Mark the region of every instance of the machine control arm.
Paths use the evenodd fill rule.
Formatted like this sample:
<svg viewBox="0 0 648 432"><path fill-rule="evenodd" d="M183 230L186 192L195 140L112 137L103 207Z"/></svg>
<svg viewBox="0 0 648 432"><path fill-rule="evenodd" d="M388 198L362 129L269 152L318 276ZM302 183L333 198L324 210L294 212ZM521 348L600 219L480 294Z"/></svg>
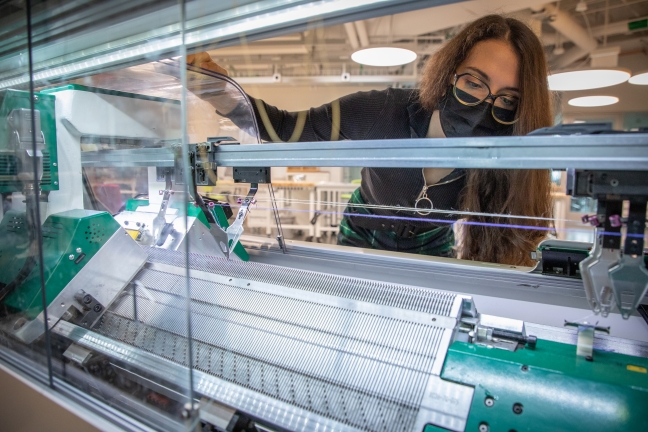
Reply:
<svg viewBox="0 0 648 432"><path fill-rule="evenodd" d="M170 198L173 193L171 177L171 173L170 170L165 170L165 190L160 192L163 196L162 202L158 214L153 221L153 234L156 247L162 246L165 243L168 236L173 229L173 224L166 221L166 214Z"/></svg>
<svg viewBox="0 0 648 432"><path fill-rule="evenodd" d="M615 302L623 318L628 319L641 303L648 290L648 272L646 268L643 255L646 207L648 200L648 173L640 171L606 171L568 170L568 193L576 197L584 196L593 198L598 201L596 217L588 217L587 221L597 227L596 236L590 256L580 262L579 267L587 297L594 312L607 317ZM630 201L630 210L628 218L624 220L622 214L624 201ZM627 226L627 234L623 239L621 229L624 222Z"/></svg>

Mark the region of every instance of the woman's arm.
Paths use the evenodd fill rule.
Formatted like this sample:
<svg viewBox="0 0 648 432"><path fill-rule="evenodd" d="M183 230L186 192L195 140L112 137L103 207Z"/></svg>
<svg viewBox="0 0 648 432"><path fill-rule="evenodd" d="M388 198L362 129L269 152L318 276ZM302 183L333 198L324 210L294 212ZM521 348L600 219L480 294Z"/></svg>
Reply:
<svg viewBox="0 0 648 432"><path fill-rule="evenodd" d="M248 95L258 124L261 138L266 141L277 142L355 140L364 139L378 121L390 97L388 91L370 91L351 94L319 107L299 112L289 112L270 105L261 100ZM201 96L213 105L219 114L229 118L236 124L245 122L244 117L248 115L248 110L240 101L224 100L227 96L214 98L214 93L206 93ZM215 63L206 52L187 56L187 63L228 76L227 71ZM196 92L197 97L201 97L200 93Z"/></svg>
<svg viewBox="0 0 648 432"><path fill-rule="evenodd" d="M364 139L378 120L387 100L386 92L378 91L370 91L351 94L319 107L299 112L289 112L270 105L261 100L249 96L260 129L262 140L273 141L296 142L350 140L359 140Z"/></svg>

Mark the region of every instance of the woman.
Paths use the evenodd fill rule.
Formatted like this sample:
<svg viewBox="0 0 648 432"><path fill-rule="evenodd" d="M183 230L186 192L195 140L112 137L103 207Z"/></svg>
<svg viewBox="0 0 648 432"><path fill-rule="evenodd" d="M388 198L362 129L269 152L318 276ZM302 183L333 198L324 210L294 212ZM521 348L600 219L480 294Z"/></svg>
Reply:
<svg viewBox="0 0 648 432"><path fill-rule="evenodd" d="M542 45L533 32L521 21L490 14L467 26L428 61L419 90L395 89L355 93L328 104L298 114L282 111L258 99L251 98L263 140L270 141L296 141L384 139L525 135L533 130L552 125L551 101L547 81L547 67ZM455 217L446 213L430 213L429 208L536 217L551 217L550 174L545 170L495 170L363 168L361 186L353 195L340 226L338 244L441 256L453 256L454 237L451 222ZM549 221L472 215L466 217L458 248L459 258L517 265L532 265L529 254L545 236ZM221 73L228 74L205 53L187 58L189 63ZM501 227L506 224L525 225L542 229L515 229Z"/></svg>

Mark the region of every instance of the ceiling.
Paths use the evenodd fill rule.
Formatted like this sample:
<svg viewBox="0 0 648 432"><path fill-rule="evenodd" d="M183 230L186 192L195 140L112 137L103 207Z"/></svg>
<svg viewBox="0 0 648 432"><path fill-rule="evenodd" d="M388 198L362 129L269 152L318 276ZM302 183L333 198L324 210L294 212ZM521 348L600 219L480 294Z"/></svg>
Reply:
<svg viewBox="0 0 648 432"><path fill-rule="evenodd" d="M319 27L315 21L309 31L251 43L241 41L243 45L210 51L211 56L243 84L269 85L320 84L373 84L378 87L387 85L402 86L415 86L424 62L468 23L485 14L501 13L521 19L531 26L542 40L552 71L589 67L591 53L604 48L619 47L618 65L630 68L635 74L639 70L648 70L648 59L646 52L648 45L648 0L564 0L552 3L535 0L482 0L469 1L328 27ZM372 47L385 45L405 47L416 52L419 56L413 64L396 67L367 67L355 63L349 58L353 52L363 47ZM615 107L623 111L623 100L633 96L633 91L626 88L648 87L625 84L617 87L625 89L622 102ZM646 92L644 100L648 97L648 88L636 91Z"/></svg>

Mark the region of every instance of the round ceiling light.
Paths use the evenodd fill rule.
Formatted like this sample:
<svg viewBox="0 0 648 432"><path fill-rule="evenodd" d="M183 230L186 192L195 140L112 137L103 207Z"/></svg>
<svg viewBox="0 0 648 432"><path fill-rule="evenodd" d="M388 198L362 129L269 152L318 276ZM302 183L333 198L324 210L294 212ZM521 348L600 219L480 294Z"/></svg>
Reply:
<svg viewBox="0 0 648 432"><path fill-rule="evenodd" d="M637 85L648 85L648 71L646 72L640 73L631 77L629 80L629 83Z"/></svg>
<svg viewBox="0 0 648 432"><path fill-rule="evenodd" d="M620 69L598 69L594 70L590 69L584 70L571 71L553 74L548 77L550 90L555 91L568 91L594 89L611 86L623 83L631 77L628 71Z"/></svg>
<svg viewBox="0 0 648 432"><path fill-rule="evenodd" d="M594 107L611 105L617 103L619 100L619 98L612 96L588 96L584 97L580 97L569 100L568 104L572 106L583 107Z"/></svg>
<svg viewBox="0 0 648 432"><path fill-rule="evenodd" d="M352 54L351 58L354 61L361 64L371 66L393 66L402 65L413 62L417 58L417 54L412 51L403 48L385 47L379 47L375 48L369 48L360 50Z"/></svg>

